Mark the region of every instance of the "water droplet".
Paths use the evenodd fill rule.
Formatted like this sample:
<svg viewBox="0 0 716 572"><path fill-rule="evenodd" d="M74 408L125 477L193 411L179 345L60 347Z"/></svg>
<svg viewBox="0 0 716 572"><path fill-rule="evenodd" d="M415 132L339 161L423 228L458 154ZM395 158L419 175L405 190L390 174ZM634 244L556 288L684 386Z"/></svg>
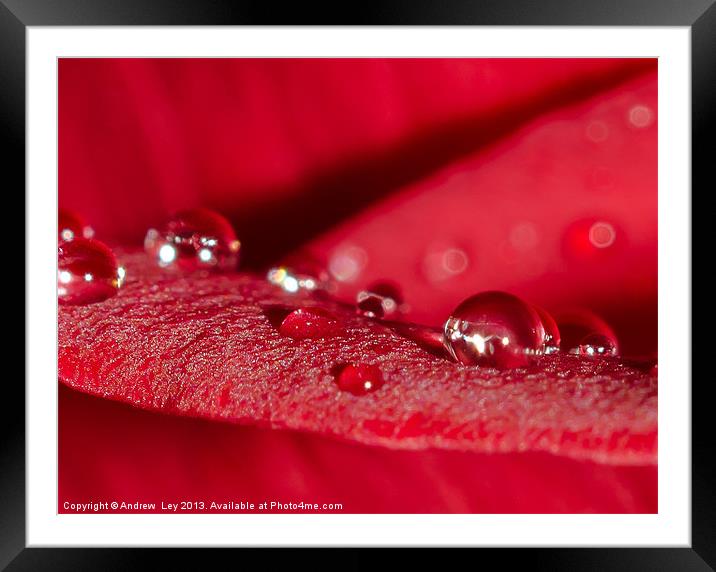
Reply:
<svg viewBox="0 0 716 572"><path fill-rule="evenodd" d="M539 316L531 306L516 296L503 292L489 291L471 297L461 303L454 311L444 326L445 343L452 356L458 361L466 365L476 365L501 368L511 368L524 366L530 363L532 358L542 353L544 345L545 331Z"/></svg>
<svg viewBox="0 0 716 572"><path fill-rule="evenodd" d="M614 346L618 348L617 338L611 327L601 318L591 311L586 309L578 308L560 312L556 317L556 319L561 337L561 347L564 351L575 354L579 352L579 348L585 338L593 334L601 335L609 339Z"/></svg>
<svg viewBox="0 0 716 572"><path fill-rule="evenodd" d="M346 391L358 396L373 392L383 386L384 382L380 369L376 365L360 364L349 364L341 369L334 379L341 390Z"/></svg>
<svg viewBox="0 0 716 572"><path fill-rule="evenodd" d="M89 239L94 235L94 231L85 221L85 220L76 213L63 209L58 209L58 238L59 242L72 240L75 238L84 238Z"/></svg>
<svg viewBox="0 0 716 572"><path fill-rule="evenodd" d="M561 336L556 322L552 316L545 310L539 306L533 305L533 307L539 316L545 332L544 345L544 354L550 354L558 352L560 348Z"/></svg>
<svg viewBox="0 0 716 572"><path fill-rule="evenodd" d="M398 312L403 304L403 299L401 291L398 285L391 282L382 281L373 283L364 290L358 293L356 298L357 310L359 314L371 318L379 318L388 317Z"/></svg>
<svg viewBox="0 0 716 572"><path fill-rule="evenodd" d="M231 270L237 267L240 248L240 243L231 225L224 217L204 207L178 212L159 229L149 229L145 239L145 249L150 256L154 258L159 266L166 268L176 268L186 271L215 269L224 270Z"/></svg>
<svg viewBox="0 0 716 572"><path fill-rule="evenodd" d="M629 120L630 124L637 128L645 128L652 124L654 115L651 109L644 105L634 105L629 112Z"/></svg>
<svg viewBox="0 0 716 572"><path fill-rule="evenodd" d="M658 376L658 365L656 362L651 368L649 373L653 376Z"/></svg>
<svg viewBox="0 0 716 572"><path fill-rule="evenodd" d="M333 336L338 328L338 322L335 316L326 310L319 308L299 308L286 316L280 325L279 330L281 334L296 339L312 339Z"/></svg>
<svg viewBox="0 0 716 572"><path fill-rule="evenodd" d="M112 296L116 293L122 282L124 274L124 269L120 271L115 256L107 246L96 240L76 238L70 241L61 242L58 247L58 300L60 304L67 304L76 305L100 302Z"/></svg>
<svg viewBox="0 0 716 572"><path fill-rule="evenodd" d="M592 357L598 357L615 356L618 352L616 342L607 335L596 333L592 333L583 338L574 353L581 356Z"/></svg>

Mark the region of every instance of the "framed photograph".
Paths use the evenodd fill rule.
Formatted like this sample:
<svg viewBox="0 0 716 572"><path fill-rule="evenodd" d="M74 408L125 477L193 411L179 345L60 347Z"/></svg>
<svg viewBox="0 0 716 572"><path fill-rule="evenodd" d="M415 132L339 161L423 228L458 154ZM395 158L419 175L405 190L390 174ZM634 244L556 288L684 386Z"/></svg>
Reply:
<svg viewBox="0 0 716 572"><path fill-rule="evenodd" d="M350 18L306 10L296 16L267 4L105 2L0 0L0 70L9 195L25 187L26 383L6 390L2 566L10 570L134 569L145 558L134 549L145 547L520 547L534 550L488 552L500 562L549 569L710 569L714 564L713 469L703 425L707 400L691 381L691 187L713 180L713 161L706 150L716 86L716 9L711 2L547 3L513 2L377 8ZM166 552L186 567L201 555Z"/></svg>

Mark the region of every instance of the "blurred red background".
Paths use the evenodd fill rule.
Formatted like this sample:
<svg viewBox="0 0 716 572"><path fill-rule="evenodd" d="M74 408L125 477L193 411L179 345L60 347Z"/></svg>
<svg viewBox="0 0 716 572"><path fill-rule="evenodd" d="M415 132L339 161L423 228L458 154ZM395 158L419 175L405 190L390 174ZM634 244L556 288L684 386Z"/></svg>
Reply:
<svg viewBox="0 0 716 572"><path fill-rule="evenodd" d="M140 246L146 230L175 210L198 205L211 207L230 217L242 242L243 267L257 271L297 251L321 260L340 281L339 296L351 301L356 291L376 279L391 279L401 284L414 321L438 325L464 297L484 289L510 290L552 311L579 305L596 311L615 328L625 354L650 354L657 350L657 60L630 59L449 59L357 60L231 59L60 59L59 64L59 205L82 213L105 243ZM120 443L97 436L113 418L130 441L139 437L126 407L109 408L102 419L82 413L90 402L63 389L60 421L60 488L68 496L143 488L130 460L117 452ZM185 463L179 463L172 482L224 490L234 485L229 472L188 478ZM600 510L583 499L565 504L519 505L504 510ZM466 505L439 501L429 510L491 510L487 500L466 501ZM642 510L655 505L655 480L648 500L603 505L602 510ZM346 445L323 444L349 468L360 458ZM402 498L392 509L419 510L420 506ZM429 454L404 453L417 468ZM170 469L166 458L152 465L158 475ZM455 474L449 461L432 478ZM99 451L91 462L78 453L87 448ZM392 505L364 503L361 509L380 510ZM384 464L387 452L365 453ZM261 469L270 474L274 462L265 459ZM321 487L304 483L303 493ZM464 493L470 482L455 485ZM148 426L166 427L155 419Z"/></svg>

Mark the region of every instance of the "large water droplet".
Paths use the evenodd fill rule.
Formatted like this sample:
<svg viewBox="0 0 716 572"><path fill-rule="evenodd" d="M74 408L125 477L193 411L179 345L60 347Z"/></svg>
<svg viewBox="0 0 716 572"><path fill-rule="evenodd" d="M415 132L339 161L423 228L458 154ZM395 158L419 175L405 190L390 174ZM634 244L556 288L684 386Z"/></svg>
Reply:
<svg viewBox="0 0 716 572"><path fill-rule="evenodd" d="M81 238L76 238L70 241L61 242L58 247L58 300L60 304L69 304L74 305L95 303L105 300L116 293L122 282L124 271L118 266L115 256L109 248L99 241Z"/></svg>
<svg viewBox="0 0 716 572"><path fill-rule="evenodd" d="M356 303L358 313L367 317L380 319L385 317L389 317L399 312L403 302L402 293L398 285L391 282L383 281L374 283L357 294Z"/></svg>
<svg viewBox="0 0 716 572"><path fill-rule="evenodd" d="M545 332L544 345L544 354L550 354L558 352L560 348L561 336L556 322L552 316L545 310L539 306L533 305L533 307L539 316Z"/></svg>
<svg viewBox="0 0 716 572"><path fill-rule="evenodd" d="M377 366L365 364L349 364L341 369L336 376L335 380L339 388L344 391L347 391L355 395L364 395L378 390L384 383L381 371Z"/></svg>
<svg viewBox="0 0 716 572"><path fill-rule="evenodd" d="M543 353L545 334L544 328L537 312L528 304L516 296L503 292L489 291L471 297L462 302L454 311L444 325L445 344L452 356L465 365L476 365L501 368L511 368L525 366L535 357Z"/></svg>
<svg viewBox="0 0 716 572"><path fill-rule="evenodd" d="M240 248L240 243L231 225L224 217L204 207L178 212L158 229L149 229L145 239L145 249L150 256L155 259L159 266L167 268L176 268L186 271L217 269L222 270L231 270L237 267Z"/></svg>
<svg viewBox="0 0 716 572"><path fill-rule="evenodd" d="M93 230L80 215L68 210L59 208L58 213L58 241L68 241L77 238L91 238L94 234Z"/></svg>
<svg viewBox="0 0 716 572"><path fill-rule="evenodd" d="M287 315L282 322L279 328L280 334L296 339L311 339L327 337L334 335L338 329L338 322L335 316L328 311L320 308L300 308Z"/></svg>
<svg viewBox="0 0 716 572"><path fill-rule="evenodd" d="M597 333L592 333L583 338L574 353L582 356L591 357L604 357L617 355L618 351L616 341L606 335Z"/></svg>

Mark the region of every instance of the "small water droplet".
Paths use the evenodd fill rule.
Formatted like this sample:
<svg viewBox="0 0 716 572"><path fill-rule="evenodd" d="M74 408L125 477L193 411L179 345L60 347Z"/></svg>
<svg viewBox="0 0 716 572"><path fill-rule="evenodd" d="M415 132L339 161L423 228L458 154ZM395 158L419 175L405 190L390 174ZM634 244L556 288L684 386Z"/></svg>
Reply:
<svg viewBox="0 0 716 572"><path fill-rule="evenodd" d="M145 238L145 251L163 268L176 268L185 271L217 269L222 270L231 270L237 267L240 248L240 243L230 223L220 214L205 208L198 208L179 212L157 229L150 229Z"/></svg>
<svg viewBox="0 0 716 572"><path fill-rule="evenodd" d="M58 238L59 242L72 240L75 238L84 238L88 239L93 237L94 233L93 229L87 224L83 218L76 213L63 209L58 209Z"/></svg>
<svg viewBox="0 0 716 572"><path fill-rule="evenodd" d="M596 333L592 333L583 338L574 353L581 356L592 357L600 357L615 356L618 352L616 342L607 335Z"/></svg>
<svg viewBox="0 0 716 572"><path fill-rule="evenodd" d="M124 278L124 269L120 272L115 256L107 246L96 240L80 238L76 238L70 241L61 242L58 247L58 300L60 304L76 305L100 302L116 294Z"/></svg>
<svg viewBox="0 0 716 572"><path fill-rule="evenodd" d="M476 365L501 368L511 368L525 366L536 356L542 353L544 345L545 331L539 316L531 306L516 296L504 292L488 291L471 297L462 302L453 312L444 327L445 344L454 359L466 365Z"/></svg>
<svg viewBox="0 0 716 572"><path fill-rule="evenodd" d="M544 345L544 354L550 354L558 352L560 348L561 336L556 322L552 316L545 310L539 306L533 305L533 307L539 316L545 332Z"/></svg>
<svg viewBox="0 0 716 572"><path fill-rule="evenodd" d="M283 320L279 328L279 332L283 335L296 339L311 339L327 337L334 335L337 331L338 327L338 322L336 317L328 311L320 308L299 308L286 316Z"/></svg>
<svg viewBox="0 0 716 572"><path fill-rule="evenodd" d="M658 365L656 362L651 368L649 373L653 376L658 376Z"/></svg>
<svg viewBox="0 0 716 572"><path fill-rule="evenodd" d="M350 364L340 369L336 376L335 381L340 389L359 396L367 394L376 391L383 386L384 382L382 374L379 368L375 365L361 364Z"/></svg>
<svg viewBox="0 0 716 572"><path fill-rule="evenodd" d="M578 354L580 345L584 339L593 334L597 334L608 338L618 350L618 343L617 338L613 330L605 321L590 310L582 308L577 308L560 312L556 317L556 319L561 337L561 348L568 353Z"/></svg>
<svg viewBox="0 0 716 572"><path fill-rule="evenodd" d="M373 283L364 290L358 293L356 298L357 312L362 315L371 318L380 318L388 317L400 311L403 304L403 300L402 293L399 286L391 282L383 281Z"/></svg>

